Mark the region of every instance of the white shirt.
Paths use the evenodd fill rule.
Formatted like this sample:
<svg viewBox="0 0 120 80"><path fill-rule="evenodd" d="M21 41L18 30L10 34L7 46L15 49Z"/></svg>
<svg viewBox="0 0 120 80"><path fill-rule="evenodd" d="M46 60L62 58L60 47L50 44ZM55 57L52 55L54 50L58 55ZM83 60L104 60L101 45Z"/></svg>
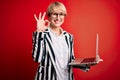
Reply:
<svg viewBox="0 0 120 80"><path fill-rule="evenodd" d="M53 31L49 28L47 29L50 29L50 34L52 39L54 50L56 62L56 66L58 70L62 76L63 77L59 80L68 80L68 66L67 68L68 60L68 48L67 44L65 40L65 36L63 34L63 30L61 35L58 35Z"/></svg>

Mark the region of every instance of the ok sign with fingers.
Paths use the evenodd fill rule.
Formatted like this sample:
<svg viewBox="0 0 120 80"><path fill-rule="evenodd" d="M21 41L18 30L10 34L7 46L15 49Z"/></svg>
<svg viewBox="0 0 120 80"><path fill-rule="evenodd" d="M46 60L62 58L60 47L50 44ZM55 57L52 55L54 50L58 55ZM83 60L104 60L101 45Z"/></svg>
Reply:
<svg viewBox="0 0 120 80"><path fill-rule="evenodd" d="M46 12L43 13L43 17L41 11L38 18L37 17L35 13L34 16L34 17L37 22L36 30L39 32L43 32L47 27L46 22L49 23L49 21L48 20L44 20L45 18Z"/></svg>

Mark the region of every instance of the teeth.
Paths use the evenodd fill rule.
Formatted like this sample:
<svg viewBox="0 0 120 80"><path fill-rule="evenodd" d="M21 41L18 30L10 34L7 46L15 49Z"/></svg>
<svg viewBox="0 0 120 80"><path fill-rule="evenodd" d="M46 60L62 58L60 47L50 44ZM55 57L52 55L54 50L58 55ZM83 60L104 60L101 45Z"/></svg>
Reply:
<svg viewBox="0 0 120 80"><path fill-rule="evenodd" d="M55 21L55 23L59 23L59 21Z"/></svg>

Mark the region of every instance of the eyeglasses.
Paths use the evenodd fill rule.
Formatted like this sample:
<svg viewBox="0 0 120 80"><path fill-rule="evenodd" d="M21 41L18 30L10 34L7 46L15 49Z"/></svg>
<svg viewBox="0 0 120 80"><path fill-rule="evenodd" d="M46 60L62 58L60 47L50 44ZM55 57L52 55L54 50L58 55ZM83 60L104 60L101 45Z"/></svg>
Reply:
<svg viewBox="0 0 120 80"><path fill-rule="evenodd" d="M55 17L53 18L58 17L59 14L59 17L63 18L67 15L63 13L51 13L51 17Z"/></svg>

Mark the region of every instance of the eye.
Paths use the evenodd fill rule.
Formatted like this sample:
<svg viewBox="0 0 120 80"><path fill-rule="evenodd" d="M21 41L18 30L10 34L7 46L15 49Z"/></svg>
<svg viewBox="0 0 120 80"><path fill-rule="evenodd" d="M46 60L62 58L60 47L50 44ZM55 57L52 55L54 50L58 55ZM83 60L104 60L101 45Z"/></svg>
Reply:
<svg viewBox="0 0 120 80"><path fill-rule="evenodd" d="M58 14L61 16L64 16L64 14L62 13Z"/></svg>
<svg viewBox="0 0 120 80"><path fill-rule="evenodd" d="M57 13L53 13L53 15L57 16L59 14Z"/></svg>

